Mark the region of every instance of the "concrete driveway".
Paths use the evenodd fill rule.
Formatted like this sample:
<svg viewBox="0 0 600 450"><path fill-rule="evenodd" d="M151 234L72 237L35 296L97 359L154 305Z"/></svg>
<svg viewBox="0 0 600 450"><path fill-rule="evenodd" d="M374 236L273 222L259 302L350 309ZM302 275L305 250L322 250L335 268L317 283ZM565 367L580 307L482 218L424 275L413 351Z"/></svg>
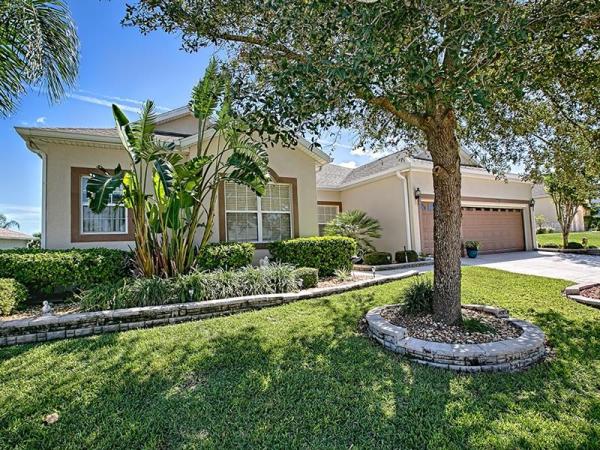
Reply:
<svg viewBox="0 0 600 450"><path fill-rule="evenodd" d="M477 266L488 267L516 273L569 280L576 283L593 282L600 282L600 256L531 251L529 252L517 252L483 255L479 255L476 259L462 258L462 266ZM377 276L384 276L402 272L394 270L377 272ZM415 270L424 271L433 270L433 266L424 266Z"/></svg>

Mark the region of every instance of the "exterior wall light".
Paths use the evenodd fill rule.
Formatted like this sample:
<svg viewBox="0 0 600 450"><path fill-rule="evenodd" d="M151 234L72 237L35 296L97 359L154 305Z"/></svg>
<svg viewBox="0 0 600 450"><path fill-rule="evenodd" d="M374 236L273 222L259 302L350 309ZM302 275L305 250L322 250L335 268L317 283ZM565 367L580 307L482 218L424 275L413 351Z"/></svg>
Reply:
<svg viewBox="0 0 600 450"><path fill-rule="evenodd" d="M532 209L535 205L535 199L532 198L529 203L529 204Z"/></svg>
<svg viewBox="0 0 600 450"><path fill-rule="evenodd" d="M414 193L415 199L418 200L419 200L421 196L421 192L420 188L417 188Z"/></svg>

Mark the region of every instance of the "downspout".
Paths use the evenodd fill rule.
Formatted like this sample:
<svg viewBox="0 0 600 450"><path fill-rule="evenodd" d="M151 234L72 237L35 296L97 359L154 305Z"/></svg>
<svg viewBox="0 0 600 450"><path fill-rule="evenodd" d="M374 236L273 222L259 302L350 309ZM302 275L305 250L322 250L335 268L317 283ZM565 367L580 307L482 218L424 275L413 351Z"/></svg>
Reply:
<svg viewBox="0 0 600 450"><path fill-rule="evenodd" d="M412 236L411 230L410 209L410 205L409 201L410 201L408 190L408 181L406 177L402 175L401 171L396 171L395 173L397 177L403 181L405 198L406 212L405 216L406 222L406 241L408 245L408 249L411 250L413 249Z"/></svg>
<svg viewBox="0 0 600 450"><path fill-rule="evenodd" d="M28 148L34 153L41 158L42 162L42 209L41 214L41 248L45 249L47 240L46 236L47 232L47 166L47 154L42 151L34 144L33 140L29 140L27 143Z"/></svg>

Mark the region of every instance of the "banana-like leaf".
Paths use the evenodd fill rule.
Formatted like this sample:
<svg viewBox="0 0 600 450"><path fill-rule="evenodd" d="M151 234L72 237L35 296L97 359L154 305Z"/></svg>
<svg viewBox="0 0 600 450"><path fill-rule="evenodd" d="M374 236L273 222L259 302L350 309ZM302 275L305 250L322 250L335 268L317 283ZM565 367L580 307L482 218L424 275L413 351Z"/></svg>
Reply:
<svg viewBox="0 0 600 450"><path fill-rule="evenodd" d="M123 203L125 207L129 208L133 208L133 203L132 199L133 197L133 193L136 192L137 186L137 182L135 177L129 170L124 174L122 183L123 183L125 194L123 198Z"/></svg>
<svg viewBox="0 0 600 450"><path fill-rule="evenodd" d="M179 213L181 208L180 199L176 196L170 196L168 206L165 213L165 222L167 227L173 230L179 229L181 224L179 217Z"/></svg>
<svg viewBox="0 0 600 450"><path fill-rule="evenodd" d="M154 171L154 177L158 176L159 181L162 185L162 190L164 191L164 195L169 196L172 190L174 181L174 170L173 166L169 160L162 158L158 158L153 161Z"/></svg>
<svg viewBox="0 0 600 450"><path fill-rule="evenodd" d="M113 115L115 120L117 130L121 141L124 146L131 156L132 159L137 163L141 160L135 147L135 140L129 120L119 107L115 103L112 106Z"/></svg>
<svg viewBox="0 0 600 450"><path fill-rule="evenodd" d="M219 74L216 60L212 58L205 72L204 76L192 90L192 97L189 103L189 107L194 116L201 121L205 120L211 116L216 108L224 89L222 76Z"/></svg>
<svg viewBox="0 0 600 450"><path fill-rule="evenodd" d="M118 188L122 185L125 173L119 164L112 175L105 171L104 174L100 174L92 173L87 183L86 195L89 199L89 206L92 211L97 214L103 211L109 203L110 195Z"/></svg>

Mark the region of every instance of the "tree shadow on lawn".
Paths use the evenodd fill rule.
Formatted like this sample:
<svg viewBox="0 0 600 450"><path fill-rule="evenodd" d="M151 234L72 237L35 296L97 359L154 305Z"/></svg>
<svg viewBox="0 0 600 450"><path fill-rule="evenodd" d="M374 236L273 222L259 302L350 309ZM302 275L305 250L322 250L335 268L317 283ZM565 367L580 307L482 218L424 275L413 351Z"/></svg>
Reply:
<svg viewBox="0 0 600 450"><path fill-rule="evenodd" d="M1 352L0 395L0 434L5 434L4 445L43 448L112 447L116 448L229 447L376 447L383 448L514 447L592 445L598 437L598 405L584 404L576 368L568 359L546 363L523 374L463 376L419 366L386 351L356 332L357 321L371 306L387 303L369 290L226 318L175 326L11 349ZM562 333L561 326L573 326L577 340L598 339L598 323L577 326L560 317L541 317L560 344L560 353L578 358L587 350L598 360L598 348L578 350L569 343L574 336ZM62 418L53 426L42 426L41 417L55 410ZM578 364L578 370L591 377L591 365Z"/></svg>

